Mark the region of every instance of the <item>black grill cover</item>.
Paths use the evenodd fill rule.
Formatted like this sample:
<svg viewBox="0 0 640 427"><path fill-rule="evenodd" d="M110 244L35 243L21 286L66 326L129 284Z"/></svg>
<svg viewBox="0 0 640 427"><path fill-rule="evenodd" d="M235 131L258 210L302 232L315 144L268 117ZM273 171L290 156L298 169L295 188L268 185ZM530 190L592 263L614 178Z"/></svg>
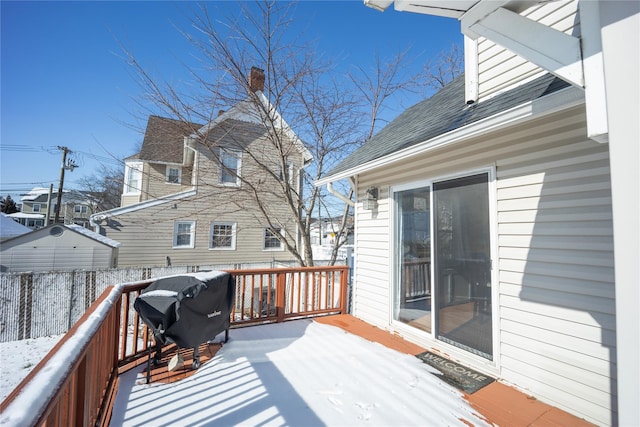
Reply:
<svg viewBox="0 0 640 427"><path fill-rule="evenodd" d="M148 327L153 331L155 339L163 345L172 342L183 348L196 347L205 342L212 340L221 332L230 329L230 315L235 287L235 281L229 273L217 271L212 271L162 278L157 280L147 287L134 302L134 307Z"/></svg>

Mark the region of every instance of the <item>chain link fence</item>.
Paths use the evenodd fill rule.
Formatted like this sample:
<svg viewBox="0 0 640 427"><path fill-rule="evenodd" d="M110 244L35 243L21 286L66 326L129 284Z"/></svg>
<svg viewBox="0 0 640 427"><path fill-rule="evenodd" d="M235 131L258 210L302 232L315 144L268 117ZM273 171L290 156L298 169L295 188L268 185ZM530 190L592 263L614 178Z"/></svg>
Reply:
<svg viewBox="0 0 640 427"><path fill-rule="evenodd" d="M190 273L197 271L284 267L294 265L292 261L273 261L269 262L246 264L225 264L165 267L145 267L89 271L79 270L66 272L24 273L0 273L0 342L6 342L62 334L69 330L106 288L112 285L142 281L172 275Z"/></svg>

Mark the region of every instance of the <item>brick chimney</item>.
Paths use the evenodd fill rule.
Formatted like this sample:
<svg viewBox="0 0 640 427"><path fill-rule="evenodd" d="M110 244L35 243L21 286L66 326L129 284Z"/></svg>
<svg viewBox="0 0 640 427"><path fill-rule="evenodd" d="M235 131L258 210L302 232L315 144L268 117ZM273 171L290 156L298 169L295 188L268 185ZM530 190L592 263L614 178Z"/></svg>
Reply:
<svg viewBox="0 0 640 427"><path fill-rule="evenodd" d="M249 79L249 87L253 92L260 91L264 92L264 85L265 79L264 70L254 66L251 69Z"/></svg>

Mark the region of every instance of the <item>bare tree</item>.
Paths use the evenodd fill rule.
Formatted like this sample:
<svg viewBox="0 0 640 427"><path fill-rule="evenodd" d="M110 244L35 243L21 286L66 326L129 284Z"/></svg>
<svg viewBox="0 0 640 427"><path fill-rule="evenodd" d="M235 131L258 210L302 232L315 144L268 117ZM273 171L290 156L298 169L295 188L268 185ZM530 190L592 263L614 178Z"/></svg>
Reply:
<svg viewBox="0 0 640 427"><path fill-rule="evenodd" d="M268 147L245 146L241 140L230 143L241 150L261 172L250 175L236 175L242 182L242 193L229 194L229 209L243 210L247 206L257 206L253 213L260 222L267 224L300 265L313 265L310 232L314 211L329 211L322 190L312 184L342 158L371 136L381 107L390 94L408 86L397 79L404 53L385 64L380 61L376 62L376 76L369 78L363 68L361 84L353 86L354 80L339 80L330 74L331 64L323 61L311 44L297 45L295 41L303 39L290 34L293 2L260 1L253 4L242 3L237 15L220 18L205 3L193 17L191 30L182 32L198 50L199 66L188 68L195 82L182 91L177 85L161 81L150 74L130 51L124 51L146 96L141 103L180 121L187 127L198 121L207 123L217 116L219 110L244 103L261 124ZM197 146L217 163L224 165L220 143L224 136L227 146L234 137L233 123L218 129L223 135L213 134L210 129L193 126L192 133L198 135ZM290 168L291 157L301 144L311 155L313 162L296 171ZM249 72L254 64L264 69L264 88L257 91L251 86ZM334 253L344 241L347 212L345 212ZM274 154L268 162L261 151L267 149ZM294 129L300 140L286 130L288 125ZM284 226L286 222L295 224L294 230ZM363 105L369 105L369 112L363 112ZM276 230L288 230L281 236ZM364 101L359 97L366 94Z"/></svg>
<svg viewBox="0 0 640 427"><path fill-rule="evenodd" d="M424 80L423 85L429 89L439 89L444 87L464 71L464 59L463 48L457 44L452 44L449 50L440 52L434 59L426 63L424 67Z"/></svg>
<svg viewBox="0 0 640 427"><path fill-rule="evenodd" d="M80 181L80 186L83 192L91 195L94 205L92 209L94 213L112 209L120 206L123 185L124 171L120 168L112 168L101 165L97 172L89 176L83 177Z"/></svg>

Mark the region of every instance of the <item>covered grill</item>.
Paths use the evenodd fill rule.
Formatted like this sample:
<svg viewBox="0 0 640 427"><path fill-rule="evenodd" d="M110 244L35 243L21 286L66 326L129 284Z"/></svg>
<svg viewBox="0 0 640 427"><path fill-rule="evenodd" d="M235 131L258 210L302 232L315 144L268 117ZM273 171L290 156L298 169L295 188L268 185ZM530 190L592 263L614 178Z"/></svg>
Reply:
<svg viewBox="0 0 640 427"><path fill-rule="evenodd" d="M134 302L134 307L146 325L152 330L156 343L155 363L159 362L162 346L169 343L175 343L179 348L194 348L193 368L197 369L199 365L198 347L203 343L211 341L224 330L226 343L230 325L230 315L235 287L235 281L229 273L218 271L209 271L184 275L161 278L149 285Z"/></svg>

